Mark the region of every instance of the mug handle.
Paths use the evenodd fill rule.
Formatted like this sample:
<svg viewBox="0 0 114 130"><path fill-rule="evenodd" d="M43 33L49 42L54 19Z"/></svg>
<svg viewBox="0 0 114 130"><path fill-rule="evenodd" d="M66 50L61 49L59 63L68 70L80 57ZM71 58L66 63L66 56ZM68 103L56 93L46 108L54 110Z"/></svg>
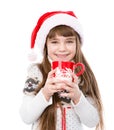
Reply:
<svg viewBox="0 0 114 130"><path fill-rule="evenodd" d="M77 62L74 66L74 70L75 69L79 66L81 67L81 71L80 71L75 75L79 76L84 73L85 69L85 68L84 64L78 62L78 64Z"/></svg>

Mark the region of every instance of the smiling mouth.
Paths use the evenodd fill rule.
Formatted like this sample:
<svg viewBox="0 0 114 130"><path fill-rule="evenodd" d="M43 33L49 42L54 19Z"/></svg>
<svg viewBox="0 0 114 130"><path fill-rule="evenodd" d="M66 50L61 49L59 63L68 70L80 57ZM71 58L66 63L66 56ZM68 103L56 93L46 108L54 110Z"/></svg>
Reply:
<svg viewBox="0 0 114 130"><path fill-rule="evenodd" d="M57 54L56 56L59 58L64 58L68 56L68 54Z"/></svg>

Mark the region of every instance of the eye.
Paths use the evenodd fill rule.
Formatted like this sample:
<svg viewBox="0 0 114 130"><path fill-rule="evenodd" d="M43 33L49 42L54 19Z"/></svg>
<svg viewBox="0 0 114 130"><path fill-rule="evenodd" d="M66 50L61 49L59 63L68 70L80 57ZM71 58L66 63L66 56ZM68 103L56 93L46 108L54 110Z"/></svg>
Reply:
<svg viewBox="0 0 114 130"><path fill-rule="evenodd" d="M70 37L66 38L66 43L71 44L71 43L75 43L76 42L75 37Z"/></svg>
<svg viewBox="0 0 114 130"><path fill-rule="evenodd" d="M58 43L58 41L54 41L56 40L52 41L49 43L56 44Z"/></svg>
<svg viewBox="0 0 114 130"><path fill-rule="evenodd" d="M67 40L66 43L71 44L69 43L74 43L74 40Z"/></svg>

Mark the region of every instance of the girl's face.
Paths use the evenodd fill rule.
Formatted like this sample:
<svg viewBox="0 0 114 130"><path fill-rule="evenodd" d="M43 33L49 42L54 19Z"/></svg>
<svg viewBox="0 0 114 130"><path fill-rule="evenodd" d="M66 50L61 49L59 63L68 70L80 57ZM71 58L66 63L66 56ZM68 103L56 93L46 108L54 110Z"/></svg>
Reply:
<svg viewBox="0 0 114 130"><path fill-rule="evenodd" d="M71 61L74 57L76 53L76 43L75 36L70 36L66 37L57 35L53 38L47 39L47 50L49 58L51 58L52 61L56 60L65 61Z"/></svg>

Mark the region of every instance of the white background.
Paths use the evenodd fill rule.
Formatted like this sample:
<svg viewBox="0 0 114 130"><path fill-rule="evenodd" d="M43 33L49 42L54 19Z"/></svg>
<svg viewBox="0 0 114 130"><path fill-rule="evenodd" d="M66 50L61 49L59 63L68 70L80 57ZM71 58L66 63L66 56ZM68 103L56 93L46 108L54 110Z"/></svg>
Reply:
<svg viewBox="0 0 114 130"><path fill-rule="evenodd" d="M30 130L31 126L23 123L20 117L19 113L19 109L22 99L22 90L24 86L25 77L26 73L26 69L28 65L27 58L28 49L30 45L30 37L33 27L34 27L41 12L44 13L45 11L56 10L73 10L76 14L82 24L84 31L84 37L83 51L97 79L101 93L102 98L104 107L104 114L106 130L114 130L113 120L114 122L114 104L113 100L114 98L113 89L114 85L113 81L114 69L114 64L113 60L114 50L114 17L113 13L114 11L113 0L70 0L69 1L65 0L6 0L2 0L0 3L0 130ZM84 128L88 130L90 129Z"/></svg>

